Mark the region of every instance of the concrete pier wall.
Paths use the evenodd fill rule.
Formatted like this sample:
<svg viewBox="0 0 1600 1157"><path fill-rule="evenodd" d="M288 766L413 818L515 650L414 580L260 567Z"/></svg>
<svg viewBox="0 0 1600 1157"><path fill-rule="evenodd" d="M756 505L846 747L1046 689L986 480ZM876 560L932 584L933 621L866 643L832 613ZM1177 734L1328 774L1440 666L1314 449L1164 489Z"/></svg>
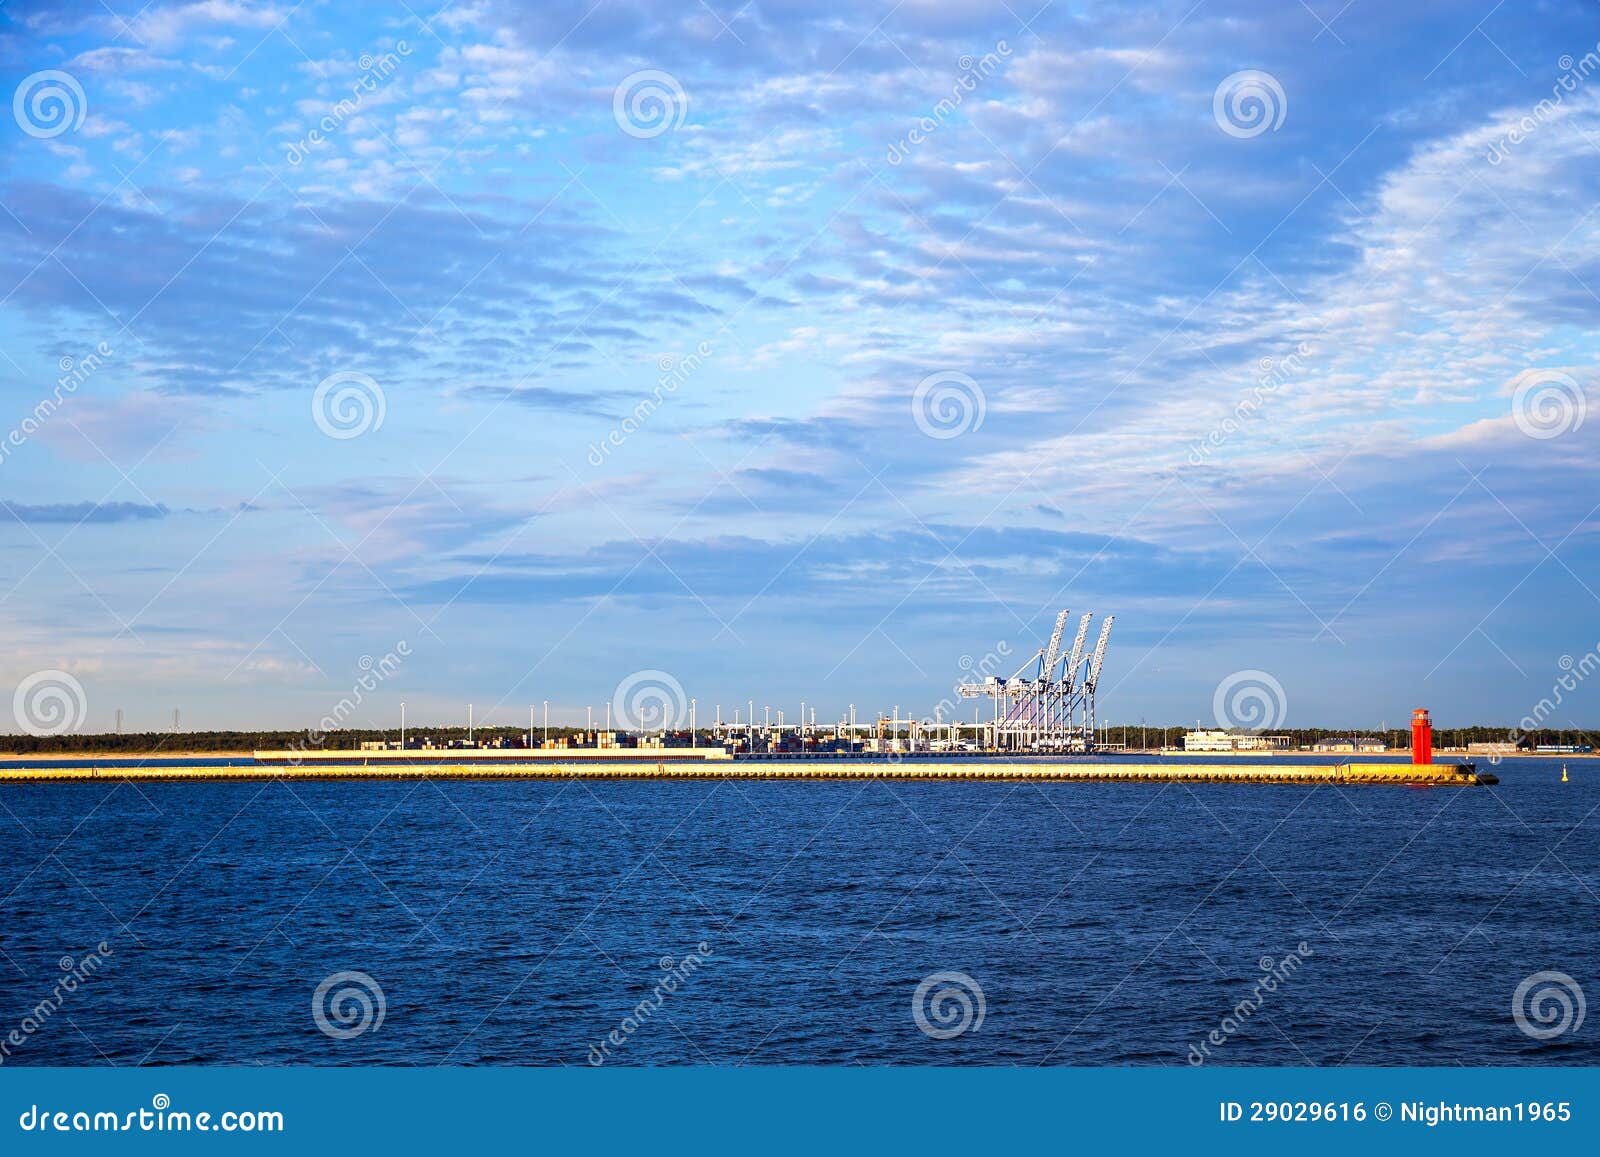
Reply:
<svg viewBox="0 0 1600 1157"><path fill-rule="evenodd" d="M0 769L0 783L50 783L80 781L171 781L369 779L595 779L643 779L832 780L873 779L943 781L1256 784L1469 786L1499 782L1494 776L1479 774L1471 763L1427 765L1356 763L1338 765L1121 763L1010 763L995 761L760 762L756 761L607 761L587 759L531 763L435 764L380 762L368 765L303 763L298 765L69 768L45 767Z"/></svg>

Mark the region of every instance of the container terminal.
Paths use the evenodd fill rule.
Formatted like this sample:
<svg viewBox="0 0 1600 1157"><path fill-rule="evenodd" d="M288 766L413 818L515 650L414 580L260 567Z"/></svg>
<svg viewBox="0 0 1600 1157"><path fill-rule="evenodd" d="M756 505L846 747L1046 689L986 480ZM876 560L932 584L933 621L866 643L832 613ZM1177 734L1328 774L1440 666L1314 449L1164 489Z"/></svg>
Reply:
<svg viewBox="0 0 1600 1157"><path fill-rule="evenodd" d="M536 747L532 711L524 742L479 747L472 738L470 707L467 739L439 747L406 732L403 703L398 741L364 741L358 751L311 748L255 751L249 758L74 758L0 761L0 783L108 780L371 779L849 779L1318 784L1473 786L1499 782L1470 763L1434 763L1432 720L1426 708L1413 711L1409 763L1381 761L1336 763L1130 761L1098 737L1095 698L1115 616L1105 616L1092 652L1085 648L1093 612L1081 614L1070 647L1064 646L1070 611L1059 612L1049 641L1007 678L991 674L955 686L958 698L979 701L971 723L945 722L938 707L931 719L902 718L899 711L858 722L854 707L836 723L819 726L801 703L800 723L755 719L755 703L725 723L719 705L714 724L704 733L697 725L694 699L685 704L688 729L661 728L629 734L607 727L579 733L550 739L546 706L545 738ZM1280 737L1197 730L1187 737L1186 751L1207 754L1267 754L1285 749ZM1330 753L1370 754L1375 747L1354 740L1329 746Z"/></svg>

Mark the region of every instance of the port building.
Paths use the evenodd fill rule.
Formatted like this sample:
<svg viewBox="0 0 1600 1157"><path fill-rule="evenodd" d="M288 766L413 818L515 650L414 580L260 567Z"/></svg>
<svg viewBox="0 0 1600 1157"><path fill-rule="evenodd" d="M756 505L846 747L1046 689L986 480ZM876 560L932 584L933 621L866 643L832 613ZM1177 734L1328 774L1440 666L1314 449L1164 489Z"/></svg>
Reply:
<svg viewBox="0 0 1600 1157"><path fill-rule="evenodd" d="M1387 750L1386 744L1381 740L1367 737L1334 737L1320 740L1312 744L1312 750L1317 753L1332 754L1361 753L1381 753Z"/></svg>
<svg viewBox="0 0 1600 1157"><path fill-rule="evenodd" d="M1184 750L1188 752L1223 753L1256 752L1267 752L1290 749L1293 739L1287 735L1271 735L1233 732L1222 730L1197 729L1187 732L1183 738Z"/></svg>

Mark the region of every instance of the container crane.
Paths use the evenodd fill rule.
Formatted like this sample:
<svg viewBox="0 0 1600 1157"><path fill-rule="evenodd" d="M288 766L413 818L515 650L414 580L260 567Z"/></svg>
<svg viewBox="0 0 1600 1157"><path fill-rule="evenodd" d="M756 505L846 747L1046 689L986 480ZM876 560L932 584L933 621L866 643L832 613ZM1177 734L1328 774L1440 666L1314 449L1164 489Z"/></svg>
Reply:
<svg viewBox="0 0 1600 1157"><path fill-rule="evenodd" d="M1094 698L1114 616L1106 616L1092 656L1084 660L1085 646L1093 612L1085 612L1080 618L1070 652L1062 659L1062 643L1070 611L1059 612L1048 645L1035 653L1037 668L1032 658L1006 680L991 676L982 682L959 685L958 692L963 698L990 698L995 705L991 729L991 746L999 750L1090 751L1095 747Z"/></svg>

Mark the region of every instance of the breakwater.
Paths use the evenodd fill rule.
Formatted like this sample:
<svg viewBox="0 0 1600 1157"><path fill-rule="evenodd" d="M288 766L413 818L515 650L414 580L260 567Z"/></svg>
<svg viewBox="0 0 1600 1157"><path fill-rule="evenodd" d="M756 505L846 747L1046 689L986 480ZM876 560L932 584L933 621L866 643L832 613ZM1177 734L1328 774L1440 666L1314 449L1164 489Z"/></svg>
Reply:
<svg viewBox="0 0 1600 1157"><path fill-rule="evenodd" d="M398 762L156 766L0 767L0 783L47 783L97 781L391 780L396 779L649 780L700 779L837 781L859 779L1026 782L1441 786L1472 786L1499 783L1495 775L1479 772L1473 764L1346 763L1337 765L1133 763L893 760L795 762L748 760L690 760L685 762L592 759L453 763Z"/></svg>

